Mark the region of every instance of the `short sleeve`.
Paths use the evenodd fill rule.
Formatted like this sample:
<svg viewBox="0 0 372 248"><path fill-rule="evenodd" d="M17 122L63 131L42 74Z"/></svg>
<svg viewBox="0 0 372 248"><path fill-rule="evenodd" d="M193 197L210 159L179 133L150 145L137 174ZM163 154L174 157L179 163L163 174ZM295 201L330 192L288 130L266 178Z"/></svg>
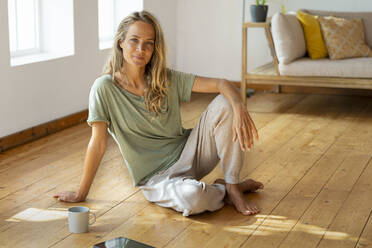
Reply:
<svg viewBox="0 0 372 248"><path fill-rule="evenodd" d="M176 86L180 102L181 101L186 102L190 101L192 91L193 83L194 85L195 76L194 74L186 73L172 70L168 70L168 79L170 83L175 85Z"/></svg>
<svg viewBox="0 0 372 248"><path fill-rule="evenodd" d="M100 122L98 121L106 122L109 127L110 125L110 120L108 108L107 104L105 100L105 93L104 86L101 82L96 80L92 87L91 88L89 96L89 112L87 122L89 126L92 126L93 121L94 122Z"/></svg>

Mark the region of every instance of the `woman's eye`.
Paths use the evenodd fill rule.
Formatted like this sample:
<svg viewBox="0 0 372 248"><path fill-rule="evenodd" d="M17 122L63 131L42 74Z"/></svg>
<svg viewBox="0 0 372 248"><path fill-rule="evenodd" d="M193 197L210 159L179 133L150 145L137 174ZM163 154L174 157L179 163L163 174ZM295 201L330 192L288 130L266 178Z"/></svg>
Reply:
<svg viewBox="0 0 372 248"><path fill-rule="evenodd" d="M132 42L137 42L137 39L133 38L129 40Z"/></svg>

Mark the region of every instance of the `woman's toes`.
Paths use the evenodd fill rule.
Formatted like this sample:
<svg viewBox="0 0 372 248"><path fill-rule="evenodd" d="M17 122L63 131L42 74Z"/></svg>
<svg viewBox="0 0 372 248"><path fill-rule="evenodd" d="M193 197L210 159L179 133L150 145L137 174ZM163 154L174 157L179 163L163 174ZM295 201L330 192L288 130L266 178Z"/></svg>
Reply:
<svg viewBox="0 0 372 248"><path fill-rule="evenodd" d="M256 214L260 211L258 207L256 206L247 205L246 208L247 209L253 213L251 214Z"/></svg>
<svg viewBox="0 0 372 248"><path fill-rule="evenodd" d="M259 182L258 181L259 187L259 189L263 189L264 187L263 183Z"/></svg>
<svg viewBox="0 0 372 248"><path fill-rule="evenodd" d="M241 214L248 215L252 215L253 213L253 212L247 209L245 209L239 212L243 213Z"/></svg>

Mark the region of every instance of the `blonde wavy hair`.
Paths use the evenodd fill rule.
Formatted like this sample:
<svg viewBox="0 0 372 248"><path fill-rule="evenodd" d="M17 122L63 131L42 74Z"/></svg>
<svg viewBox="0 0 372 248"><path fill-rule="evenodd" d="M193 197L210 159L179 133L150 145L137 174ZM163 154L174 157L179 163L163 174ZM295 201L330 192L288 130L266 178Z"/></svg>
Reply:
<svg viewBox="0 0 372 248"><path fill-rule="evenodd" d="M145 82L145 89L144 98L147 110L154 113L157 115L162 112L162 103L167 94L169 84L166 73L166 52L163 32L159 23L153 15L146 11L139 12L134 12L122 20L119 25L114 40L114 44L110 56L103 69L103 74L110 74L114 82L114 73L119 71L122 75L125 70L123 70L124 60L122 48L120 46L119 41L124 41L130 26L137 21L141 21L152 25L155 31L155 39L154 50L151 58L147 65L146 65L144 78Z"/></svg>

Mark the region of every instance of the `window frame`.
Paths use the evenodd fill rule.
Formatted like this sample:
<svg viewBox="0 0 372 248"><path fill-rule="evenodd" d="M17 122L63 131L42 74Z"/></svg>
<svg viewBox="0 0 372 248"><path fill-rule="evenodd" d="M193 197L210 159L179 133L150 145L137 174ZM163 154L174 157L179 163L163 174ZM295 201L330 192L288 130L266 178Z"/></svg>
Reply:
<svg viewBox="0 0 372 248"><path fill-rule="evenodd" d="M98 30L99 49L101 50L108 49L112 48L113 43L117 29L117 28L120 23L122 19L120 13L117 12L118 7L122 6L122 2L119 1L121 0L110 0L112 4L112 9L111 9L113 21L112 22L112 28L113 32L110 36L106 35L107 36L101 36L99 31ZM141 1L141 10L145 9L143 8L144 7L143 0L135 0L137 1ZM98 19L99 23L101 22L100 18L99 20ZM98 9L98 14L100 10L101 9ZM102 0L97 0L98 2ZM98 5L99 7L99 2Z"/></svg>
<svg viewBox="0 0 372 248"><path fill-rule="evenodd" d="M19 19L17 5L18 0L7 0L9 4L9 1L14 1L14 12L16 13L13 13L15 18L14 23L15 23L13 28L15 29L15 49L14 51L10 51L11 58L26 56L41 53L42 51L40 41L41 32L40 31L40 18L41 20L40 13L40 0L33 0L34 6L33 12L35 27L34 41L35 45L33 48L23 49L19 49L19 32L18 25ZM13 27L8 27L11 28Z"/></svg>
<svg viewBox="0 0 372 248"><path fill-rule="evenodd" d="M112 28L115 32L116 22L116 15L115 11L117 3L116 4L116 0L109 0L112 1L112 7L111 11L113 16ZM112 42L114 38L113 35L111 36L99 36L99 41L104 43L107 42Z"/></svg>

